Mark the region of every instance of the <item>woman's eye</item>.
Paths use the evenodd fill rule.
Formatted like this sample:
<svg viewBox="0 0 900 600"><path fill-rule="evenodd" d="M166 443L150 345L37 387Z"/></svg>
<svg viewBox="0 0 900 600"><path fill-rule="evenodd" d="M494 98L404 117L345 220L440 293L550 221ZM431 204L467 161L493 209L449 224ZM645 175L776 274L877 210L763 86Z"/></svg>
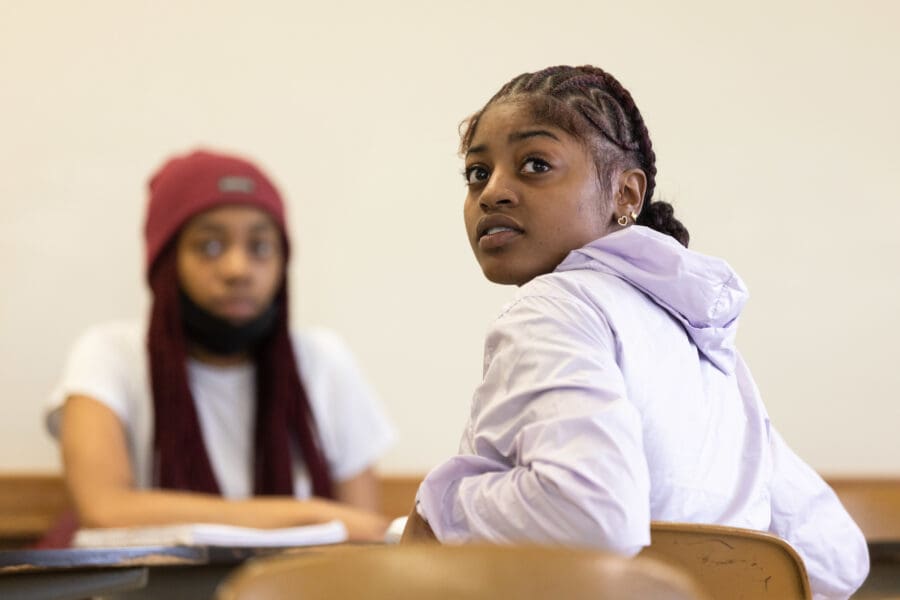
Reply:
<svg viewBox="0 0 900 600"><path fill-rule="evenodd" d="M274 254L275 244L272 240L264 239L250 241L250 249L251 255L256 258L268 258Z"/></svg>
<svg viewBox="0 0 900 600"><path fill-rule="evenodd" d="M546 161L536 158L529 158L523 163L522 172L529 173L542 173L550 170L550 165Z"/></svg>
<svg viewBox="0 0 900 600"><path fill-rule="evenodd" d="M488 170L481 166L476 165L466 168L464 173L467 184L471 185L481 183L487 180L489 176Z"/></svg>
<svg viewBox="0 0 900 600"><path fill-rule="evenodd" d="M221 240L215 239L200 240L196 246L197 250L204 256L208 258L215 258L221 255L224 250L224 244Z"/></svg>

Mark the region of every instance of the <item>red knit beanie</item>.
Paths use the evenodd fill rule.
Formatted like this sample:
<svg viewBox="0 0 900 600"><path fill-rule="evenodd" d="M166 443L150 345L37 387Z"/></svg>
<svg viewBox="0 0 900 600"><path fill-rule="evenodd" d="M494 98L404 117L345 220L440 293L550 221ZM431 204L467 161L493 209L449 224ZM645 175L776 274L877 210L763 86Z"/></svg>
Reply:
<svg viewBox="0 0 900 600"><path fill-rule="evenodd" d="M164 248L190 218L208 209L227 204L242 204L257 207L271 215L287 240L283 202L274 185L257 167L242 158L203 150L198 150L186 155L169 159L149 180L150 196L145 225L146 255L145 269L148 277L154 263Z"/></svg>

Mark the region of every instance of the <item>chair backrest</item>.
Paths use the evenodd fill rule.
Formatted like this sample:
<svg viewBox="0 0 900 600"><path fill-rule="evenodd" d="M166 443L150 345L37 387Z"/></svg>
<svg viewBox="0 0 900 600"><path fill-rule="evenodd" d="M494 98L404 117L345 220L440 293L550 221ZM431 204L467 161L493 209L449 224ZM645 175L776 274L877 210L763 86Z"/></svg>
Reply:
<svg viewBox="0 0 900 600"><path fill-rule="evenodd" d="M715 599L741 599L750 600L758 598L810 599L810 590L806 570L801 558L789 544L777 536L760 531L716 525L685 523L651 522L651 545L645 548L639 556L655 558L687 571Z"/></svg>
<svg viewBox="0 0 900 600"><path fill-rule="evenodd" d="M340 598L365 598L369 600L399 600L427 598L438 600L494 600L498 598L590 600L643 600L647 598L681 600L708 598L687 575L670 566L648 558L629 559L596 551L556 547L493 546L483 545L447 546L410 544L401 546L346 547L312 555L283 556L257 560L240 568L223 583L217 594L217 600L282 600L290 598L317 600Z"/></svg>

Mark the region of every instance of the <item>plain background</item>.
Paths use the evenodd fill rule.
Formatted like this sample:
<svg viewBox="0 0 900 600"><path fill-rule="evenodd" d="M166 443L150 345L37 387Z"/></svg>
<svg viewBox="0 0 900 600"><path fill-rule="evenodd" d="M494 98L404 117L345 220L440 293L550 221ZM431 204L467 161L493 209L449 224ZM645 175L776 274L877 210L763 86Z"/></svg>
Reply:
<svg viewBox="0 0 900 600"><path fill-rule="evenodd" d="M146 180L166 156L201 146L239 152L257 161L276 181L287 200L295 251L290 273L294 324L329 326L342 335L377 389L399 432L399 441L380 466L389 473L421 473L454 452L481 372L483 331L514 290L485 282L465 240L461 214L464 193L456 125L514 75L554 64L595 63L617 76L635 97L650 128L658 157L660 196L673 202L692 235L692 249L725 257L742 275L752 292L737 338L777 426L798 453L826 474L900 475L900 368L897 364L900 236L900 64L900 2L869 0L859 2L573 1L342 2L86 0L79 2L1 0L0 10L0 326L0 471L58 470L57 448L43 428L44 406L75 337L93 322L142 316L149 303L142 273L142 230Z"/></svg>

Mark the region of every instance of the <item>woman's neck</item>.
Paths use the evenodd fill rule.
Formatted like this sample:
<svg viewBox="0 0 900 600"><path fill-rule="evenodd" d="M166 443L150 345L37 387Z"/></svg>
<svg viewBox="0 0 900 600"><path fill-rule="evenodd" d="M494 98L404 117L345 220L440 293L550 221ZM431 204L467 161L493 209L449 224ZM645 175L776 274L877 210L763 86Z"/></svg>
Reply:
<svg viewBox="0 0 900 600"><path fill-rule="evenodd" d="M196 344L188 343L188 353L190 357L200 362L211 366L220 367L231 367L245 365L251 361L251 355L248 353L243 353L232 355L222 355L213 353Z"/></svg>

